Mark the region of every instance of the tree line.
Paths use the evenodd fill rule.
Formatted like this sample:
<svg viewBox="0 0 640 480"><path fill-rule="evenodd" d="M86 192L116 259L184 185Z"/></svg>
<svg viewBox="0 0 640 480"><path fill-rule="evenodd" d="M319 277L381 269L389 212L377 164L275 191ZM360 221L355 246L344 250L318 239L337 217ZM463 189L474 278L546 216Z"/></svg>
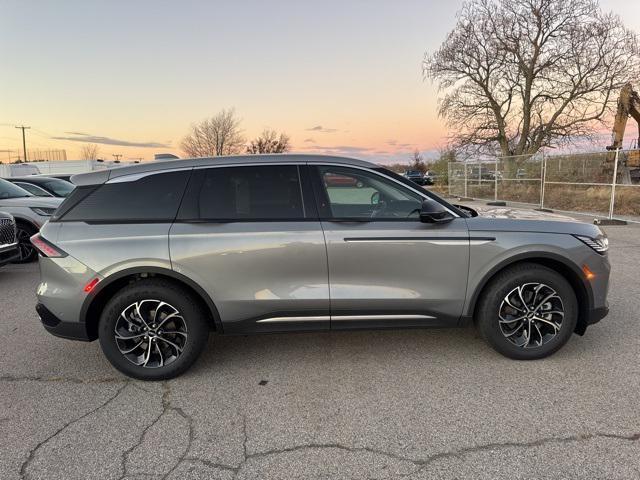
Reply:
<svg viewBox="0 0 640 480"><path fill-rule="evenodd" d="M182 140L180 144L182 150L188 157L207 157L239 154L243 153L252 154L284 153L290 150L290 137L284 133L279 133L271 129L266 129L259 135L247 143L241 127L241 121L237 116L234 109L224 109L215 115L192 125L190 131Z"/></svg>

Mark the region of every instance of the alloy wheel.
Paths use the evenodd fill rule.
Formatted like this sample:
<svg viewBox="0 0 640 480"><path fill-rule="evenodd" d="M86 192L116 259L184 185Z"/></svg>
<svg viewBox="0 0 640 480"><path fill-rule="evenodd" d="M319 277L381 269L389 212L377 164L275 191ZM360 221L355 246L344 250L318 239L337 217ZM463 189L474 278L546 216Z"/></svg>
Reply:
<svg viewBox="0 0 640 480"><path fill-rule="evenodd" d="M525 348L533 348L540 347L553 339L561 329L565 313L562 299L554 289L547 285L540 283L526 283L515 288L506 295L500 305L498 315L500 329L505 338L518 347Z"/></svg>
<svg viewBox="0 0 640 480"><path fill-rule="evenodd" d="M121 313L115 325L115 338L117 346L122 355L135 365L147 368L157 368L169 365L178 359L183 352L187 339L187 326L178 309L167 303L159 300L145 299L132 304L125 308Z"/></svg>
<svg viewBox="0 0 640 480"><path fill-rule="evenodd" d="M19 227L16 232L16 236L18 243L19 256L19 260L24 260L34 255L35 251L35 247L31 244L30 239L31 234L27 231Z"/></svg>

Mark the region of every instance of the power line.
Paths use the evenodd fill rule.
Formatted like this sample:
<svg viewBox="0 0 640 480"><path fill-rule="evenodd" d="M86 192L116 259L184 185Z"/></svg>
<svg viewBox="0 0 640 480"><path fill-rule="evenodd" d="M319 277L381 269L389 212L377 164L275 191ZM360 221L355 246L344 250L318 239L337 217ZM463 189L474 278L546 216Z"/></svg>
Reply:
<svg viewBox="0 0 640 480"><path fill-rule="evenodd" d="M25 131L26 129L30 129L31 127L26 126L22 125L23 126L15 126L15 128L20 129L22 130L23 148L23 152L24 156L23 161L26 162L27 160L27 151L26 146Z"/></svg>

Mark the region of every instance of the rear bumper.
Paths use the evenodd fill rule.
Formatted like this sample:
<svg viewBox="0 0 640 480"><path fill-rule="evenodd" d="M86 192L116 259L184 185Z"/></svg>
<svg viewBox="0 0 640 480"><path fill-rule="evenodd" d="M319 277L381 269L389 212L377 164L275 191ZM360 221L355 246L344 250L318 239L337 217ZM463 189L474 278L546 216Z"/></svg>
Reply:
<svg viewBox="0 0 640 480"><path fill-rule="evenodd" d="M85 323L75 322L64 322L62 321L41 303L36 304L36 310L41 320L42 324L47 331L53 335L62 338L75 340L90 341L90 340L87 334Z"/></svg>
<svg viewBox="0 0 640 480"><path fill-rule="evenodd" d="M7 245L0 247L0 266L4 265L13 261L19 258L19 251L17 243L15 244Z"/></svg>

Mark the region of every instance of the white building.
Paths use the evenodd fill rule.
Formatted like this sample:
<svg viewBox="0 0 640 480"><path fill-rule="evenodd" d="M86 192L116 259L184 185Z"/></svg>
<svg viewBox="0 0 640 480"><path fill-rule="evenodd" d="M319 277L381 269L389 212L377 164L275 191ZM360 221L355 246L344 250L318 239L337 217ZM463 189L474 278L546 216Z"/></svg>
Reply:
<svg viewBox="0 0 640 480"><path fill-rule="evenodd" d="M37 174L51 175L60 174L76 174L136 164L139 161L117 161L95 160L69 160L65 161L30 162L15 164L0 164L0 177L13 177Z"/></svg>

